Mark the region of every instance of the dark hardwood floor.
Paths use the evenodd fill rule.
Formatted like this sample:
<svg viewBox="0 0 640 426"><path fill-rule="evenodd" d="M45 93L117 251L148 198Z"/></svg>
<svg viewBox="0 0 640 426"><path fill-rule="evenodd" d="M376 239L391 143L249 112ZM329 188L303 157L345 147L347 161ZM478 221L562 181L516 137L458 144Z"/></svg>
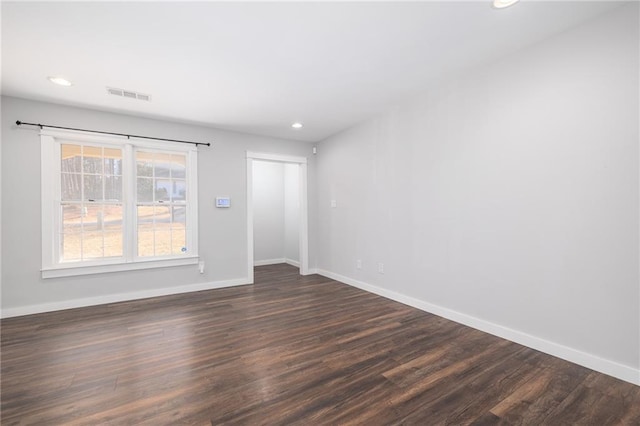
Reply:
<svg viewBox="0 0 640 426"><path fill-rule="evenodd" d="M415 424L420 425L640 425L640 388L570 363L320 276L299 277L297 270L284 264L256 268L256 285L207 291L7 319L2 321L1 424L82 424L93 425L156 424L337 425L346 424L371 425Z"/></svg>

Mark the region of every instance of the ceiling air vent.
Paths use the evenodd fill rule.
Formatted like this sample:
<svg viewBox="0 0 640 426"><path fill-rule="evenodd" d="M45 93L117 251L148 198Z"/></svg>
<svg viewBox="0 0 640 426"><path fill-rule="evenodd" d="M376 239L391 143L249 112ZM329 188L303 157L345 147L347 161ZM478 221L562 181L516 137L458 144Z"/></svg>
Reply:
<svg viewBox="0 0 640 426"><path fill-rule="evenodd" d="M128 90L117 88L107 87L107 93L111 95L140 100L145 101L151 101L151 95L136 92Z"/></svg>
<svg viewBox="0 0 640 426"><path fill-rule="evenodd" d="M107 87L107 92L112 95L121 96L123 96L123 91L122 89L118 89L112 88Z"/></svg>

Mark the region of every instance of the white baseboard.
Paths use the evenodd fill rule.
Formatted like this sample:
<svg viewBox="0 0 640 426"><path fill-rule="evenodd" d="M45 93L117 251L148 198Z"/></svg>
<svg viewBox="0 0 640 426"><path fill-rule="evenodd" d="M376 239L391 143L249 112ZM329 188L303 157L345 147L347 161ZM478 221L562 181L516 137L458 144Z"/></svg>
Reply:
<svg viewBox="0 0 640 426"><path fill-rule="evenodd" d="M254 262L254 266L263 266L277 264L286 263L286 259L284 258L279 258L277 259L256 260Z"/></svg>
<svg viewBox="0 0 640 426"><path fill-rule="evenodd" d="M162 296L228 287L251 284L247 278L200 283L182 286L171 287L126 293L121 293L109 295L64 301L42 304L2 309L0 313L0 318L6 318L34 314L61 310L82 307L92 306Z"/></svg>
<svg viewBox="0 0 640 426"><path fill-rule="evenodd" d="M284 262L292 266L296 267L300 267L300 263L298 261L291 259L286 258Z"/></svg>
<svg viewBox="0 0 640 426"><path fill-rule="evenodd" d="M268 265L281 264L285 263L293 266L297 267L301 266L299 262L295 260L286 258L276 258L278 259L274 259L258 260L254 261L254 266L264 266Z"/></svg>
<svg viewBox="0 0 640 426"><path fill-rule="evenodd" d="M445 318L534 349L634 384L640 386L640 370L553 342L516 330L436 305L405 295L328 271L320 269L316 272L324 276L378 295Z"/></svg>

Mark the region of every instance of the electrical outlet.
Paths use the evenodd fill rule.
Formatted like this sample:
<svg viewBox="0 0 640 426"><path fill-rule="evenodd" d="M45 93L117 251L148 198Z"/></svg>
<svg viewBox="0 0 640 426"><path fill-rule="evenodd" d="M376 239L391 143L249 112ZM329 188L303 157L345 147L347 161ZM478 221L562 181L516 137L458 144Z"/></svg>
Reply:
<svg viewBox="0 0 640 426"><path fill-rule="evenodd" d="M381 262L379 262L378 265L378 271L380 274L384 274L384 264Z"/></svg>
<svg viewBox="0 0 640 426"><path fill-rule="evenodd" d="M362 269L362 261L361 259L357 259L356 264L356 268L358 269Z"/></svg>
<svg viewBox="0 0 640 426"><path fill-rule="evenodd" d="M199 261L198 265L200 274L204 274L205 262L203 261Z"/></svg>
<svg viewBox="0 0 640 426"><path fill-rule="evenodd" d="M337 201L335 200L331 200L331 204L330 202L331 208L336 208L337 206Z"/></svg>

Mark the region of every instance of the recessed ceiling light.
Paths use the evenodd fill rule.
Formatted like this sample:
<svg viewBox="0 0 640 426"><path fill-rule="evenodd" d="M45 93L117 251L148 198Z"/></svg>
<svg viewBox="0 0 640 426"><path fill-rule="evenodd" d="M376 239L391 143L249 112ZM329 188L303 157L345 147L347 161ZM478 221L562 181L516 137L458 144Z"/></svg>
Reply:
<svg viewBox="0 0 640 426"><path fill-rule="evenodd" d="M493 3L493 7L497 9L507 8L507 7L511 6L519 1L520 0L494 0Z"/></svg>
<svg viewBox="0 0 640 426"><path fill-rule="evenodd" d="M295 129L299 129L303 127L303 124L298 122L291 124L291 127Z"/></svg>
<svg viewBox="0 0 640 426"><path fill-rule="evenodd" d="M68 80L62 77L53 77L51 76L47 78L53 83L63 86L67 86L67 87L72 85L72 83Z"/></svg>

